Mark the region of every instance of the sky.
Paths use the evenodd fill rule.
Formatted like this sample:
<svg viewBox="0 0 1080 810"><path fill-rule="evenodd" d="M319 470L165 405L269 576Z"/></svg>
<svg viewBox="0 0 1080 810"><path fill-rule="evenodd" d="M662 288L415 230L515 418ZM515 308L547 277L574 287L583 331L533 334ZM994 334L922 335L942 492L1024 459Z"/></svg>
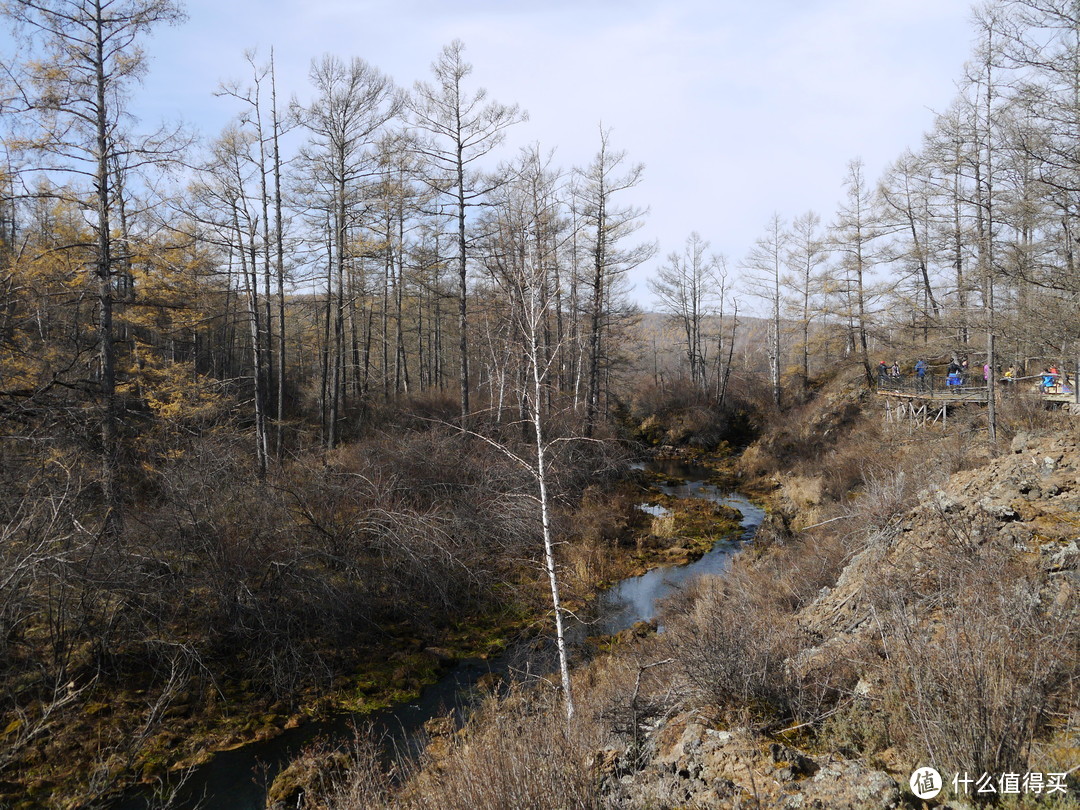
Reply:
<svg viewBox="0 0 1080 810"><path fill-rule="evenodd" d="M216 136L238 110L236 101L213 95L221 82L251 75L243 53L255 47L263 58L274 47L280 95L308 99L310 61L326 53L365 59L405 87L430 77L430 65L445 44L461 38L474 70L468 81L500 102L520 104L530 119L511 130L499 156L511 159L519 147L534 143L556 151L557 166L586 166L598 148L600 128L610 129L610 147L627 151L627 161L646 165L642 183L623 200L650 210L637 239L657 242L657 257L634 272L635 298L646 306L650 300L644 279L695 230L736 269L775 211L788 220L812 208L828 223L843 196L842 178L849 160L861 157L872 182L906 147L917 149L935 114L951 102L973 39L970 0L664 0L532 0L188 0L186 23L157 31L145 47L153 59L135 110L145 124L182 119L206 136Z"/></svg>

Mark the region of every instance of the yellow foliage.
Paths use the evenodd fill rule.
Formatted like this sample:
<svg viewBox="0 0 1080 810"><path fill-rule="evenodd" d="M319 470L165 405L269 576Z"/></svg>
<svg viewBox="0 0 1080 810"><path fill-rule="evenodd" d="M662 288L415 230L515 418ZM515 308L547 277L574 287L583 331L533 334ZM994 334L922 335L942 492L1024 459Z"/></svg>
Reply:
<svg viewBox="0 0 1080 810"><path fill-rule="evenodd" d="M176 362L170 363L154 358L138 367L132 369L119 390L139 396L157 419L169 422L183 421L189 423L211 421L220 416L226 403L218 391L217 381L205 375L196 373L192 362ZM147 354L146 348L140 344L140 349Z"/></svg>

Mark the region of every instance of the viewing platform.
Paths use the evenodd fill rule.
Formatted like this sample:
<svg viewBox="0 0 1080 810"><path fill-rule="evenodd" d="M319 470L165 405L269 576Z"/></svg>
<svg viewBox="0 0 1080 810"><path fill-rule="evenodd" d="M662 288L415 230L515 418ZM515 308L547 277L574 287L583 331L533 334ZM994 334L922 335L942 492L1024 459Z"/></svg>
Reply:
<svg viewBox="0 0 1080 810"><path fill-rule="evenodd" d="M877 382L877 393L892 397L933 401L964 402L977 402L986 403L988 388L985 381L980 378L976 381L960 379L958 383L951 382L945 375L928 374L921 378L913 376L903 377L880 377Z"/></svg>
<svg viewBox="0 0 1080 810"><path fill-rule="evenodd" d="M904 418L917 420L923 423L940 421L944 424L947 419L949 405L970 403L986 405L988 400L988 384L977 371L975 374L959 375L928 374L921 378L915 375L878 377L876 392L886 398L887 420ZM1041 385L1042 375L1038 376L999 380L997 384L999 395L1007 397L1022 392L1038 397L1044 401L1065 409L1075 415L1080 415L1080 402L1070 384L1062 383L1046 388Z"/></svg>

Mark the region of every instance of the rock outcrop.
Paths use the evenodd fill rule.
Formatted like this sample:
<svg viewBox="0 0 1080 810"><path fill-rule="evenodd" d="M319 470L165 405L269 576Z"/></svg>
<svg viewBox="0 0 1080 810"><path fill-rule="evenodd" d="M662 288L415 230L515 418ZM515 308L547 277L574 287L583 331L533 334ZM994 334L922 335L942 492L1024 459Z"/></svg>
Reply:
<svg viewBox="0 0 1080 810"><path fill-rule="evenodd" d="M1080 444L1074 434L1042 437L1020 434L1011 443L1011 452L983 466L954 474L942 489L926 489L919 493L920 504L897 521L879 528L876 538L849 563L833 588L825 590L799 617L801 626L824 641L865 628L872 617L871 605L874 588L885 576L914 583L933 573L932 552L951 545L962 550L996 541L1004 554L1035 561L1060 599L1074 598L1080 584L1080 547Z"/></svg>
<svg viewBox="0 0 1080 810"><path fill-rule="evenodd" d="M833 810L893 810L901 805L901 789L891 776L855 761L845 761L837 757L811 757L746 729L719 730L691 711L671 719L658 728L648 743L649 753L639 767L632 770L624 755L610 750L596 759L604 778L604 789L614 805L632 810L666 807L712 808L768 807L795 810L802 808L829 808Z"/></svg>

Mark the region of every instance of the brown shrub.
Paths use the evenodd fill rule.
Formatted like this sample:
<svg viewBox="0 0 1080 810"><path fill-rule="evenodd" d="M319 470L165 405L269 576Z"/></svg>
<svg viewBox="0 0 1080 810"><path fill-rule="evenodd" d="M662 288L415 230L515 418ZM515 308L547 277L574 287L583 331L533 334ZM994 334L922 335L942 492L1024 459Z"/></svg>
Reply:
<svg viewBox="0 0 1080 810"><path fill-rule="evenodd" d="M1033 564L1020 559L996 539L983 538L977 527L960 527L958 536L976 543L945 543L927 552L922 562L925 576L884 583L879 598L885 679L890 692L890 727L895 741L904 748L912 762L927 760L955 772L983 773L1026 772L1033 739L1045 728L1052 715L1074 696L1080 637L1080 617L1075 600L1050 601L1044 576Z"/></svg>
<svg viewBox="0 0 1080 810"><path fill-rule="evenodd" d="M798 658L812 647L813 640L800 629L795 615L825 587L834 584L850 554L838 534L775 545L756 559L749 555L736 559L724 577L701 578L668 607L664 615L665 638L692 691L703 700L725 712L749 721L812 720L833 705L855 682L854 672L843 661L818 658L810 665L797 665Z"/></svg>
<svg viewBox="0 0 1080 810"><path fill-rule="evenodd" d="M478 711L464 732L436 740L415 764L399 763L406 778L399 788L393 786L375 748L362 748L347 776L325 793L325 798L306 806L334 808L338 810L503 810L510 809L541 810L559 807L587 809L602 807L593 755L600 743L599 728L591 722L568 723L555 692L532 687L502 699L492 698Z"/></svg>
<svg viewBox="0 0 1080 810"><path fill-rule="evenodd" d="M1057 427L1062 419L1061 411L1050 408L1038 393L1028 390L1013 390L1007 387L1003 392L998 409L998 416L1001 426L1010 432L1043 430Z"/></svg>

